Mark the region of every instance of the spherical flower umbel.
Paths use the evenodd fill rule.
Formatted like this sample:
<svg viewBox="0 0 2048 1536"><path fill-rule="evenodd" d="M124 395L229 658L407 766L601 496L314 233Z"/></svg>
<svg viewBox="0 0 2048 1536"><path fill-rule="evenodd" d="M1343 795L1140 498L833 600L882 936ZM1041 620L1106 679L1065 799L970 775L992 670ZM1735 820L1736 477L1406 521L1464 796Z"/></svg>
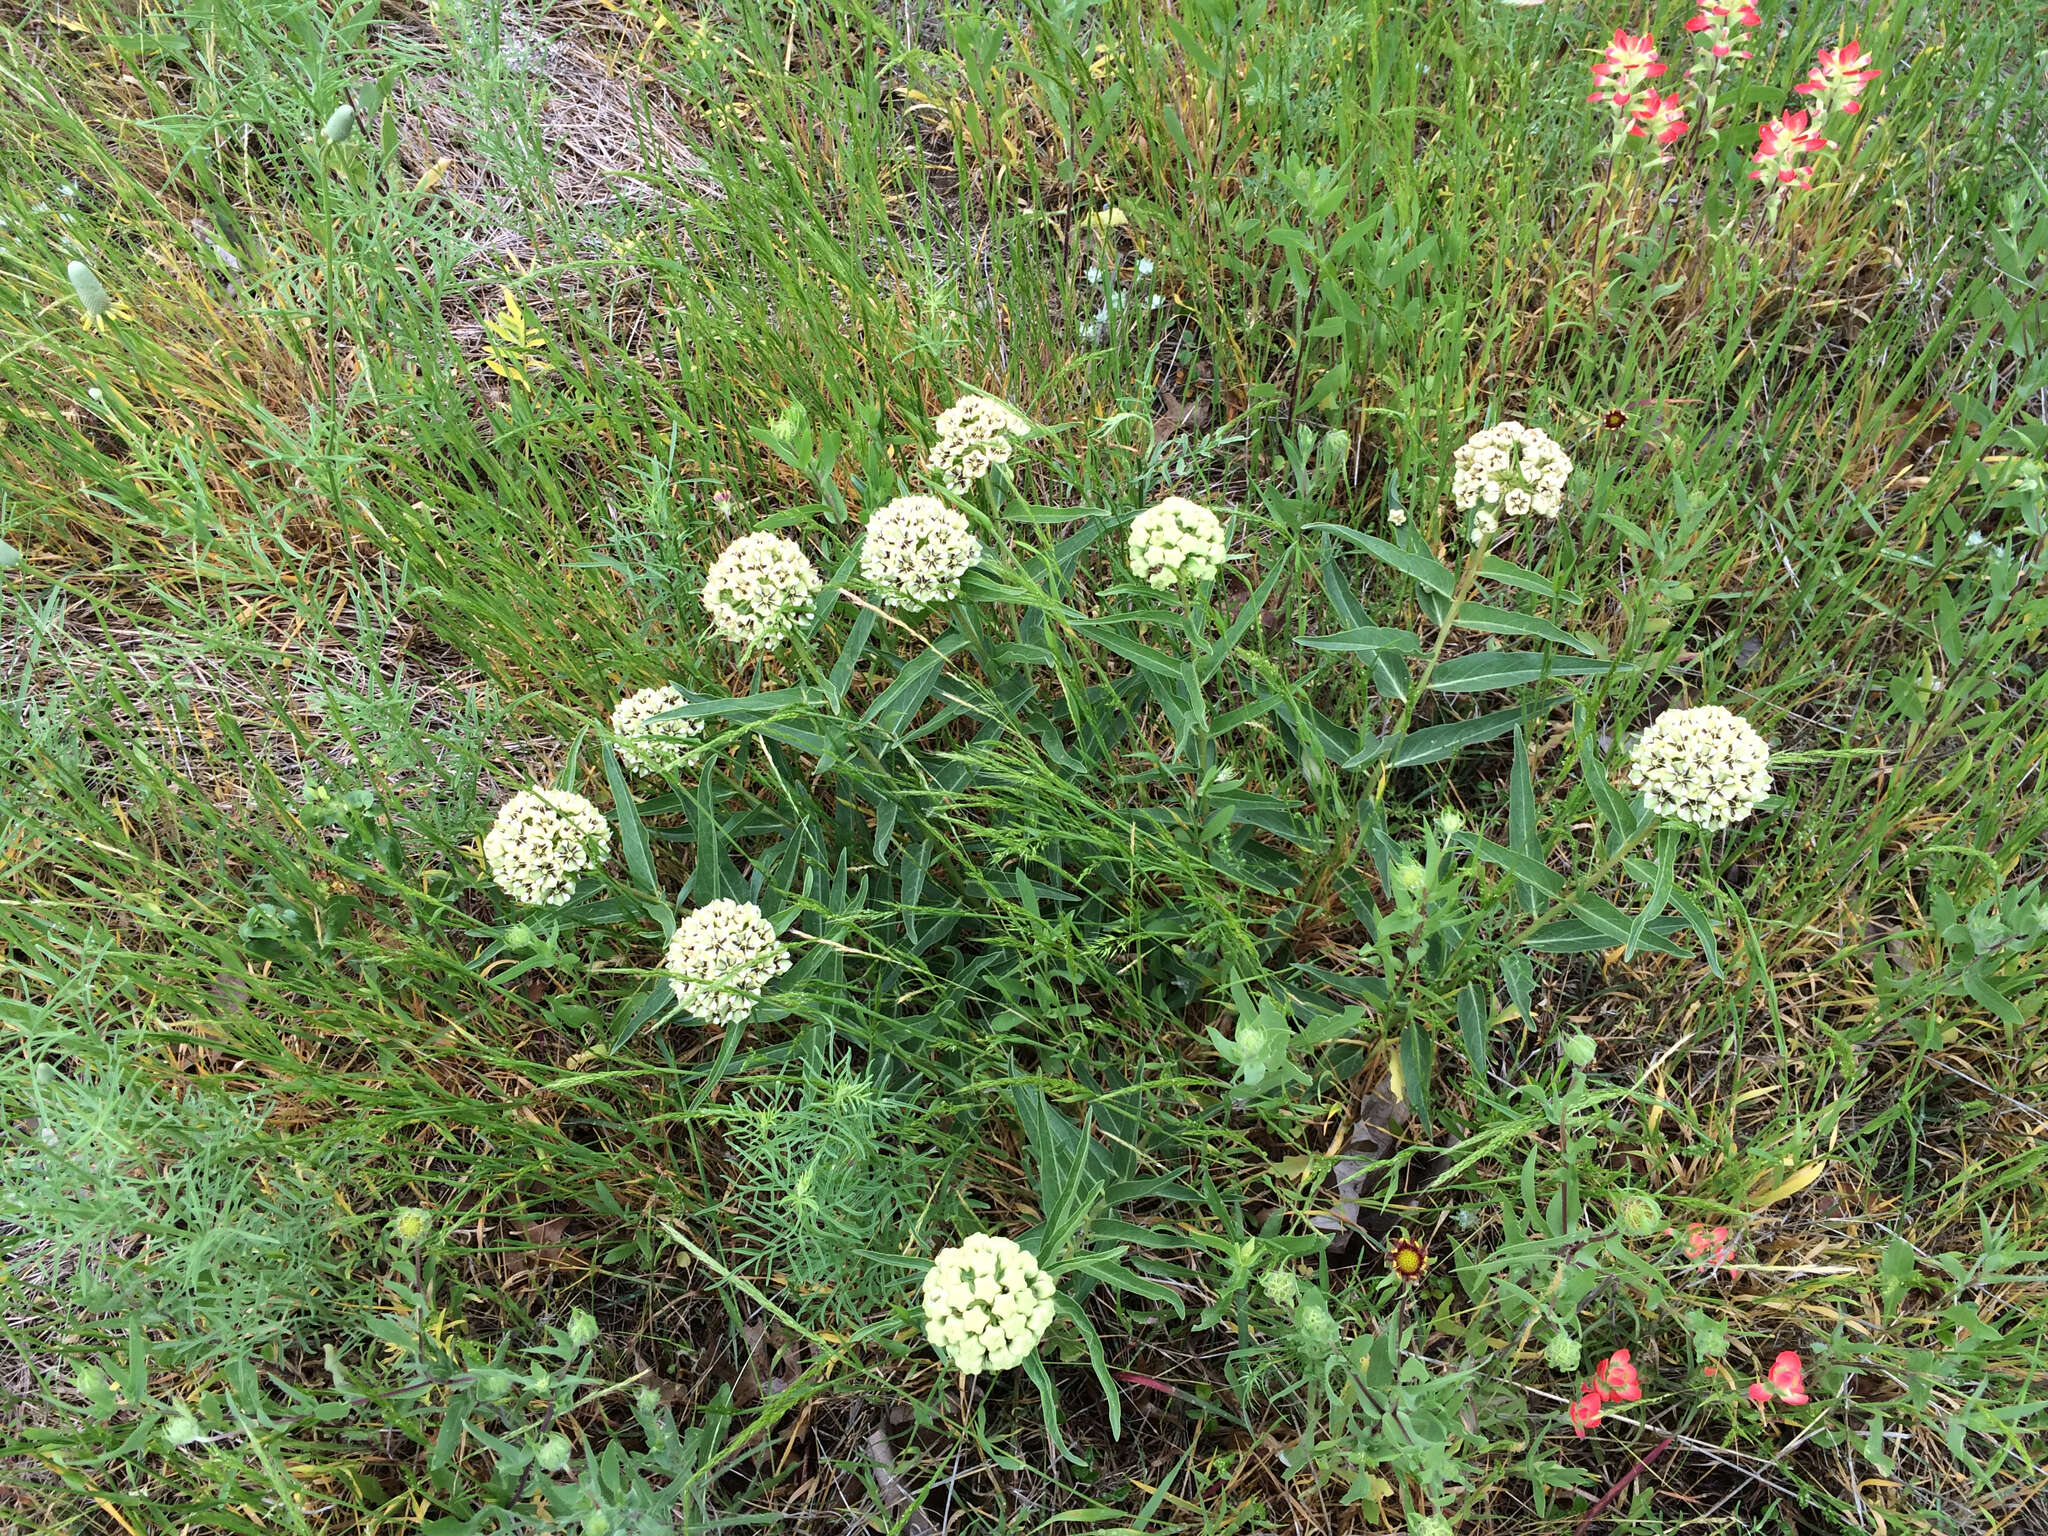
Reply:
<svg viewBox="0 0 2048 1536"><path fill-rule="evenodd" d="M1454 454L1453 500L1460 511L1473 513L1471 536L1474 544L1486 544L1499 528L1501 517L1520 518L1535 514L1554 521L1560 514L1564 491L1573 467L1563 449L1542 430L1507 419L1470 437Z"/></svg>
<svg viewBox="0 0 2048 1536"><path fill-rule="evenodd" d="M980 558L982 549L963 512L930 495L909 495L893 499L878 510L869 521L860 558L860 572L889 606L913 611L953 599L958 593L962 574Z"/></svg>
<svg viewBox="0 0 2048 1536"><path fill-rule="evenodd" d="M1030 432L1030 422L1007 405L984 396L965 395L935 419L938 441L928 458L928 467L954 494L965 496L995 465L1007 463L1013 455L1015 440Z"/></svg>
<svg viewBox="0 0 2048 1536"><path fill-rule="evenodd" d="M1128 554L1133 573L1157 590L1168 590L1184 579L1204 581L1214 578L1227 552L1227 537L1223 524L1211 510L1180 496L1168 496L1139 515L1130 528Z"/></svg>
<svg viewBox="0 0 2048 1536"><path fill-rule="evenodd" d="M1055 1286L1034 1256L1006 1237L978 1233L939 1253L923 1284L927 1339L964 1374L1014 1368L1033 1353L1053 1319Z"/></svg>
<svg viewBox="0 0 2048 1536"><path fill-rule="evenodd" d="M1665 710L1642 735L1631 756L1629 781L1652 811L1713 831L1746 819L1771 791L1768 745L1744 719L1719 705Z"/></svg>
<svg viewBox="0 0 2048 1536"><path fill-rule="evenodd" d="M685 1014L708 1024L732 1025L744 1021L759 1001L766 985L791 967L791 955L757 905L719 898L682 916L667 948L664 964L673 990Z"/></svg>
<svg viewBox="0 0 2048 1536"><path fill-rule="evenodd" d="M677 688L666 684L635 691L622 699L610 715L618 758L629 768L644 775L679 769L687 755L687 742L703 733L703 721L694 719L662 719L657 717L686 706L687 701Z"/></svg>
<svg viewBox="0 0 2048 1536"><path fill-rule="evenodd" d="M505 894L524 904L554 906L568 902L581 872L598 867L609 850L610 830L605 817L591 801L573 792L536 787L514 794L501 808L482 845L491 878Z"/></svg>
<svg viewBox="0 0 2048 1536"><path fill-rule="evenodd" d="M811 618L813 601L823 581L794 539L764 531L743 535L725 547L708 572L700 597L718 634L737 645L773 648L798 631Z"/></svg>

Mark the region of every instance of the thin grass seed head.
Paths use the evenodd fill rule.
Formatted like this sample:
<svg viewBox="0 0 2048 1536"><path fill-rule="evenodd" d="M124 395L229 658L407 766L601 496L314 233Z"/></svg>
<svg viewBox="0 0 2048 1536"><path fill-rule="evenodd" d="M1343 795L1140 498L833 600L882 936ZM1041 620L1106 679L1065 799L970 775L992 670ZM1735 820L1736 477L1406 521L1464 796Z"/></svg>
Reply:
<svg viewBox="0 0 2048 1536"><path fill-rule="evenodd" d="M491 880L513 900L529 905L556 906L568 902L581 872L598 867L609 850L610 832L606 818L592 802L575 792L536 787L515 793L501 808L482 845Z"/></svg>
<svg viewBox="0 0 2048 1536"><path fill-rule="evenodd" d="M1718 705L1696 707L1665 710L1642 736L1631 756L1628 780L1653 812L1715 831L1747 818L1771 792L1768 744L1743 718Z"/></svg>
<svg viewBox="0 0 2048 1536"><path fill-rule="evenodd" d="M962 576L981 556L983 548L971 532L965 514L935 496L909 495L895 498L880 508L869 521L860 558L861 576L874 587L887 606L908 610L922 609L957 597Z"/></svg>
<svg viewBox="0 0 2048 1536"><path fill-rule="evenodd" d="M1517 519L1537 515L1553 521L1560 515L1565 488L1573 468L1571 459L1547 433L1514 420L1506 420L1473 435L1454 454L1452 492L1458 510L1472 514L1471 539L1476 544L1487 544L1498 530L1503 517Z"/></svg>
<svg viewBox="0 0 2048 1536"><path fill-rule="evenodd" d="M683 718L665 719L655 718L684 706L688 702L677 688L664 684L634 692L620 700L610 717L617 757L631 770L650 775L681 768L688 756L687 743L703 734L703 721Z"/></svg>
<svg viewBox="0 0 2048 1536"><path fill-rule="evenodd" d="M1156 590L1169 590L1184 580L1206 581L1214 578L1227 553L1228 541L1224 526L1212 511L1183 497L1169 496L1140 514L1130 527L1128 557L1133 573Z"/></svg>
<svg viewBox="0 0 2048 1536"><path fill-rule="evenodd" d="M741 536L726 546L709 570L700 596L717 634L737 645L772 649L799 631L812 618L814 598L823 584L819 574L795 540L765 530Z"/></svg>
<svg viewBox="0 0 2048 1536"><path fill-rule="evenodd" d="M734 1025L745 1021L772 980L790 968L791 955L757 905L719 898L682 916L663 961L675 995L685 1014L707 1024Z"/></svg>
<svg viewBox="0 0 2048 1536"><path fill-rule="evenodd" d="M964 395L934 420L938 440L928 459L928 468L956 495L965 496L994 466L1011 461L1016 441L1030 432L1032 423L1004 403L979 395Z"/></svg>
<svg viewBox="0 0 2048 1536"><path fill-rule="evenodd" d="M1054 1315L1055 1283L1031 1254L1007 1237L978 1233L939 1253L923 1283L927 1339L964 1374L1014 1368L1037 1349Z"/></svg>

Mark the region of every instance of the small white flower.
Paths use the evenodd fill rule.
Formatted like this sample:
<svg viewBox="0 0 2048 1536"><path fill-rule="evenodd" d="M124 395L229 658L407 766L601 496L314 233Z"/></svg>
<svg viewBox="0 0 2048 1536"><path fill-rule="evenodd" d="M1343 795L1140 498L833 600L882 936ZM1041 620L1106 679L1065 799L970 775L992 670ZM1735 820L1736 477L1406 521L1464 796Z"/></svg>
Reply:
<svg viewBox="0 0 2048 1536"><path fill-rule="evenodd" d="M1151 310L1157 310L1162 307L1165 301L1161 295L1155 293L1149 297L1147 308Z"/></svg>
<svg viewBox="0 0 2048 1536"><path fill-rule="evenodd" d="M980 558L983 549L970 531L966 515L934 496L908 495L890 500L870 518L860 557L861 575L879 591L886 605L913 611L957 597L962 574Z"/></svg>
<svg viewBox="0 0 2048 1536"><path fill-rule="evenodd" d="M628 694L615 708L610 717L617 755L627 767L642 774L655 774L680 768L687 757L686 743L704 731L701 719L659 719L655 717L683 707L688 702L675 686L661 685Z"/></svg>
<svg viewBox="0 0 2048 1536"><path fill-rule="evenodd" d="M962 397L935 419L938 440L928 459L928 467L954 494L963 496L997 464L1007 463L1014 453L1014 441L1031 431L1031 423L1005 404L984 396L971 395Z"/></svg>
<svg viewBox="0 0 2048 1536"><path fill-rule="evenodd" d="M1155 269L1153 261L1149 258L1141 258L1136 265L1136 270L1139 276L1150 276Z"/></svg>
<svg viewBox="0 0 2048 1536"><path fill-rule="evenodd" d="M514 794L503 806L483 840L483 852L492 880L507 896L529 905L562 905L571 898L579 873L599 866L609 849L609 822L591 801L573 792L536 787Z"/></svg>
<svg viewBox="0 0 2048 1536"><path fill-rule="evenodd" d="M1102 281L1103 273L1099 266L1091 265L1085 271L1085 280L1091 285L1098 285Z"/></svg>
<svg viewBox="0 0 2048 1536"><path fill-rule="evenodd" d="M768 983L791 967L790 953L756 905L719 898L683 916L666 950L665 967L673 990L685 1014L709 1024L738 1024L749 1016Z"/></svg>
<svg viewBox="0 0 2048 1536"><path fill-rule="evenodd" d="M720 554L707 575L701 598L717 633L735 644L773 649L811 620L813 599L824 583L795 540L766 531L748 534L734 540Z"/></svg>
<svg viewBox="0 0 2048 1536"><path fill-rule="evenodd" d="M1053 1317L1055 1285L1033 1256L1009 1238L977 1233L939 1253L923 1284L927 1338L965 1375L1018 1366L1036 1350Z"/></svg>
<svg viewBox="0 0 2048 1536"><path fill-rule="evenodd" d="M1405 525L1407 521L1407 515L1403 509L1396 507L1388 511L1387 517L1389 524L1397 528Z"/></svg>
<svg viewBox="0 0 2048 1536"><path fill-rule="evenodd" d="M1227 535L1221 522L1209 509L1179 496L1169 496L1139 515L1130 529L1128 552L1133 573L1157 590L1168 590L1184 578L1202 582L1214 577L1227 552Z"/></svg>
<svg viewBox="0 0 2048 1536"><path fill-rule="evenodd" d="M1453 500L1459 509L1473 514L1472 541L1486 544L1499 529L1501 512L1514 519L1536 514L1554 521L1561 512L1563 492L1572 470L1572 462L1559 445L1544 432L1509 419L1474 435L1454 453Z"/></svg>
<svg viewBox="0 0 2048 1536"><path fill-rule="evenodd" d="M1666 709L1644 733L1631 755L1629 781L1653 812L1716 831L1746 818L1771 791L1768 744L1745 720L1722 706Z"/></svg>

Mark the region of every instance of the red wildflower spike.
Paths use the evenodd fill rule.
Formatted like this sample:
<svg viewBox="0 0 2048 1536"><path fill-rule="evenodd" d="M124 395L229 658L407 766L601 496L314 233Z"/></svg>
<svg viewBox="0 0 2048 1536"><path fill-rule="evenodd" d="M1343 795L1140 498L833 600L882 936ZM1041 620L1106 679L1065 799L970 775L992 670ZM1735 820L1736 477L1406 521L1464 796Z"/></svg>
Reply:
<svg viewBox="0 0 2048 1536"><path fill-rule="evenodd" d="M1643 1396L1637 1371L1631 1362L1629 1349L1621 1349L1596 1366L1593 1375L1593 1388L1603 1402L1635 1402Z"/></svg>
<svg viewBox="0 0 2048 1536"><path fill-rule="evenodd" d="M1660 145L1671 143L1688 131L1689 124L1684 120L1684 105L1675 93L1661 96L1651 87L1631 109L1635 120L1628 130L1630 136L1651 137Z"/></svg>
<svg viewBox="0 0 2048 1536"><path fill-rule="evenodd" d="M1804 1386L1802 1361L1796 1352L1784 1351L1778 1355L1768 1374L1769 1386L1782 1401L1795 1406L1807 1404L1810 1400Z"/></svg>
<svg viewBox="0 0 2048 1536"><path fill-rule="evenodd" d="M1883 73L1862 50L1858 42L1852 40L1837 50L1822 49L1818 51L1816 64L1805 81L1794 86L1798 94L1820 96L1819 109L1822 115L1838 110L1852 115L1861 111L1860 95L1866 85Z"/></svg>
<svg viewBox="0 0 2048 1536"><path fill-rule="evenodd" d="M1601 1424L1603 1414L1602 1400L1598 1392L1589 1384L1567 1412L1577 1438L1585 1438L1587 1430Z"/></svg>

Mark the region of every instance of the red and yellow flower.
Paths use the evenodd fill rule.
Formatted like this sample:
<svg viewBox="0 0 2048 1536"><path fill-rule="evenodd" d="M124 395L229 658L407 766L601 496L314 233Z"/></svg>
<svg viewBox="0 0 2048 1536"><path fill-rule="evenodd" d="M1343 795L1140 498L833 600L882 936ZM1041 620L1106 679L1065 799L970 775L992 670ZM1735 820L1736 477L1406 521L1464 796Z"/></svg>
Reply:
<svg viewBox="0 0 2048 1536"><path fill-rule="evenodd" d="M1775 1400L1792 1406L1806 1405L1810 1401L1803 1379L1803 1367L1799 1355L1793 1351L1783 1351L1777 1356L1764 1381L1753 1383L1748 1390L1748 1397L1760 1406Z"/></svg>
<svg viewBox="0 0 2048 1536"><path fill-rule="evenodd" d="M1653 138L1658 145L1670 144L1687 132L1689 125L1684 118L1684 106L1676 93L1661 95L1651 87L1632 105L1631 112L1635 120L1627 131L1632 136Z"/></svg>
<svg viewBox="0 0 2048 1536"><path fill-rule="evenodd" d="M1660 59L1652 34L1630 35L1623 29L1617 29L1602 58L1591 67L1596 89L1588 99L1593 102L1607 102L1619 111L1627 110L1636 91L1648 80L1661 77L1669 67Z"/></svg>
<svg viewBox="0 0 2048 1536"><path fill-rule="evenodd" d="M1749 58L1749 51L1735 49L1734 41L1737 36L1733 29L1738 26L1754 28L1760 25L1761 17L1753 5L1744 0L1731 4L1713 0L1700 0L1699 13L1685 23L1685 31L1703 35L1700 40L1712 58L1719 59L1731 57Z"/></svg>
<svg viewBox="0 0 2048 1536"><path fill-rule="evenodd" d="M1776 190L1798 190L1811 186L1812 167L1800 163L1800 157L1829 147L1829 141L1820 133L1809 129L1807 111L1786 112L1762 125L1758 150L1751 158L1755 167L1749 173L1750 179L1770 181Z"/></svg>
<svg viewBox="0 0 2048 1536"><path fill-rule="evenodd" d="M1866 85L1883 73L1855 40L1851 40L1838 50L1822 49L1818 51L1816 64L1806 80L1793 88L1797 94L1819 96L1818 109L1822 115L1838 110L1853 115L1861 111L1859 97Z"/></svg>

